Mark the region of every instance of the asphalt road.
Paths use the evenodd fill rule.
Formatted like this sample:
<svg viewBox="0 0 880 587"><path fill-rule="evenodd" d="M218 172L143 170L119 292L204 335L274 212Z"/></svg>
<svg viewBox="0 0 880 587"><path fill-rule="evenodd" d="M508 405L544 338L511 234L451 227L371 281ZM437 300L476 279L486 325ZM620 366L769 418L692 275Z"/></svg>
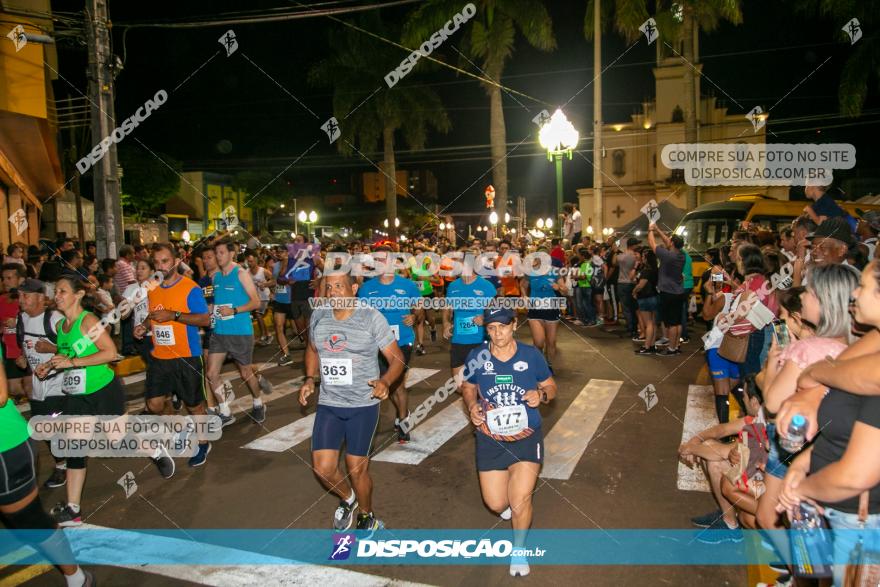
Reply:
<svg viewBox="0 0 880 587"><path fill-rule="evenodd" d="M636 357L624 332L564 325L560 326L559 355L554 365L560 396L543 410L545 438L558 422L577 437L593 422L594 432L585 439L586 450L573 460L569 478L540 479L534 497L534 528L632 529L637 528L689 528L689 518L716 508L708 492L678 490L676 449L681 439L688 390L704 362L697 335L679 357ZM301 410L290 382L302 374L301 350L294 366L269 368L264 373L279 387L268 399L268 418L259 426L240 413L238 421L224 430L204 467L190 470L181 459L175 476L166 482L146 459L91 459L83 503L86 523L113 528L329 528L337 499L325 493L311 472L308 436L292 446L285 446L298 438L277 431L314 413L314 404ZM370 466L374 482L374 510L389 528L492 528L499 520L482 505L474 462L473 435L466 425L417 464L375 461ZM339 566L322 575L321 566L310 580L303 579L301 569L248 569L184 567L144 568L92 567L101 585L179 585L314 584L395 584L399 581L441 585L493 585L511 582L506 566L351 566L358 575L338 575ZM532 566L531 576L515 580L524 584L667 585L697 584L742 585L746 582L746 567ZM411 388L411 405L418 405L448 378L448 345L441 342L428 344L428 354L411 361L422 380ZM64 585L61 576L47 567L9 566L0 569L0 585ZM385 402L374 444L375 454L393 444L393 405ZM130 470L135 476L137 491L128 499L117 481ZM652 383L659 401L649 411L638 393ZM242 447L268 436L280 452ZM277 349L267 346L256 351L255 362L276 360ZM64 489L40 491L46 506L64 498ZM143 383L134 381L125 388L135 408ZM593 390L603 386L616 390L602 406ZM40 479L48 477L52 462L44 445ZM430 412L434 416L458 399L454 396ZM520 327L517 338L529 342L528 325ZM239 378L234 380L237 397L247 395Z"/></svg>

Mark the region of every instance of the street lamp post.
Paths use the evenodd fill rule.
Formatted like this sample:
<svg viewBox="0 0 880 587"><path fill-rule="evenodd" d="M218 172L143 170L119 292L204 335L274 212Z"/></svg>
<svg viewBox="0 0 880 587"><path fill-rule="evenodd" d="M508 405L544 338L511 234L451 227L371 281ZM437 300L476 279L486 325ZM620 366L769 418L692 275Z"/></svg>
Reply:
<svg viewBox="0 0 880 587"><path fill-rule="evenodd" d="M312 237L311 229L311 225L317 221L318 217L317 213L313 210L307 214L305 210L299 212L297 217L299 221L307 225L307 230L308 240L311 241Z"/></svg>
<svg viewBox="0 0 880 587"><path fill-rule="evenodd" d="M555 161L556 169L556 218L561 221L562 213L563 190L562 161L563 156L567 155L571 159L573 150L577 145L579 138L579 133L565 116L561 109L557 109L548 122L542 126L539 132L539 142L548 152L548 160Z"/></svg>

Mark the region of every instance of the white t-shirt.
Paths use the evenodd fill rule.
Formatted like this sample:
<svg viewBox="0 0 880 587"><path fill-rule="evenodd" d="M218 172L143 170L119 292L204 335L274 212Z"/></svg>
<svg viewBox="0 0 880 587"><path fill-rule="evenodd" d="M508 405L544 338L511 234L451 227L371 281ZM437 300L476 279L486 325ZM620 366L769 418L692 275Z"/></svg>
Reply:
<svg viewBox="0 0 880 587"><path fill-rule="evenodd" d="M256 274L251 273L251 276L258 290L260 299L262 301L269 301L270 297L270 290L264 285L267 281L267 277L265 269L263 267L259 267Z"/></svg>
<svg viewBox="0 0 880 587"><path fill-rule="evenodd" d="M713 328L703 336L704 348L706 350L716 349L720 347L724 334L716 324L718 318L732 311L732 307L734 300L734 295L731 293L723 293L724 299L724 306L713 321Z"/></svg>
<svg viewBox="0 0 880 587"><path fill-rule="evenodd" d="M38 340L47 338L44 326L44 313L32 318L27 313L21 312L24 329L24 336L22 349L32 371L39 365L49 361L55 353L39 353L34 348ZM63 396L62 385L62 375L60 371L51 374L44 380L37 379L36 373L32 375L33 392L31 397L36 401L42 401L47 397L56 397ZM58 323L63 319L63 315L57 311L53 311L51 315L51 324L57 334Z"/></svg>
<svg viewBox="0 0 880 587"><path fill-rule="evenodd" d="M582 231L582 218L581 214L579 210L575 210L571 216L571 235L578 233Z"/></svg>
<svg viewBox="0 0 880 587"><path fill-rule="evenodd" d="M122 294L125 299L127 299L133 308L132 313L134 325L141 324L146 318L149 312L148 307L148 289L141 284L135 283L129 285Z"/></svg>

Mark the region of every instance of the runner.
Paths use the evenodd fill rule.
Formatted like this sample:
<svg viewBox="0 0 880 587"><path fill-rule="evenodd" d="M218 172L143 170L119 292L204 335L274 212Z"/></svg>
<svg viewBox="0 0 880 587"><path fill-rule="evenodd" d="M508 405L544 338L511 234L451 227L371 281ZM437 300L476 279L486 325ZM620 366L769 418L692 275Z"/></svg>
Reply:
<svg viewBox="0 0 880 587"><path fill-rule="evenodd" d="M404 372L404 358L388 323L379 312L371 308L320 310L311 315L310 340L305 355L305 380L299 391L299 401L304 407L315 390L314 380L320 369L321 386L312 434L313 468L324 486L342 499L334 514L333 527L341 531L351 527L354 514L358 510L356 528L362 530L373 530L383 527L372 511L372 481L368 472L370 447L378 422L381 401L388 397L390 387ZM335 273L323 278L323 293L330 299L353 298L358 288L347 273ZM339 455L343 440L347 446L345 459L348 476L344 477L339 467ZM389 366L387 372L381 376L377 351L381 351Z"/></svg>
<svg viewBox="0 0 880 587"><path fill-rule="evenodd" d="M49 361L57 351L57 339L58 323L64 318L59 312L47 310L47 301L44 283L34 279L27 279L18 289L21 308L17 325L17 340L24 353L17 361L19 367L25 370L29 365L32 371L42 363ZM64 412L65 395L62 390L62 376L57 373L41 381L35 374L31 374L31 387L30 406L32 416L47 416ZM47 488L63 487L66 483L66 462L64 458L53 456L54 462L53 472L43 486Z"/></svg>
<svg viewBox="0 0 880 587"><path fill-rule="evenodd" d="M264 317L269 304L270 294L270 287L274 287L274 283L266 269L262 267L254 253L248 253L245 260L250 275L259 294L260 306L254 312L255 318L260 336L254 340L258 346L266 346L271 343L271 337L265 324Z"/></svg>
<svg viewBox="0 0 880 587"><path fill-rule="evenodd" d="M311 314L311 308L308 301L315 294L311 283L315 272L315 262L303 236L298 234L295 243L302 247L294 255L290 255L288 263L289 268L285 274L290 285L291 307L291 314L296 330L296 335L302 344L307 345L308 331Z"/></svg>
<svg viewBox="0 0 880 587"><path fill-rule="evenodd" d="M400 422L409 416L408 407L408 398L405 381L406 374L412 354L415 335L412 327L423 312L415 307L420 297L420 293L414 282L394 273L390 247L384 246L376 249L375 257L380 268L384 266L383 273L377 278L371 279L358 289L358 298L377 301L378 308L391 327L404 358L404 370L401 376L393 381L391 388L391 399L396 408L395 428L399 443L409 442L410 434L401 427ZM380 351L379 355L380 377L388 372L388 363Z"/></svg>
<svg viewBox="0 0 880 587"><path fill-rule="evenodd" d="M525 301L541 300L540 304L547 303L566 292L565 279L559 275L558 267L541 267L540 253L548 254L546 248L539 247L537 256L533 258L532 271L521 279L521 287ZM528 322L534 345L545 355L552 373L552 364L555 360L557 351L557 329L560 318L560 310L556 308L543 309L530 307L528 311ZM536 274L542 270L544 274Z"/></svg>
<svg viewBox="0 0 880 587"><path fill-rule="evenodd" d="M273 267L272 278L276 283L274 290L274 299L271 304L273 311L273 319L277 343L282 354L277 365L284 366L294 363L290 353L286 332L287 322L292 321L291 300L291 288L286 274L288 266L288 259L286 251L280 249L276 251L277 257Z"/></svg>
<svg viewBox="0 0 880 587"><path fill-rule="evenodd" d="M471 267L465 266L461 276L448 286L446 299L449 306L443 310L444 338L451 341L450 362L453 377L460 384L459 375L465 364L465 360L469 352L483 343L485 332L482 321L483 317L483 309L487 307L496 294L495 288L485 279L474 274Z"/></svg>
<svg viewBox="0 0 880 587"><path fill-rule="evenodd" d="M203 365L207 365L211 338L215 322L214 309L214 295L213 276L218 270L215 254L213 248L209 247L201 250L199 254L205 273L200 277L198 284L202 291L206 301L210 315L209 327L203 328L202 351ZM221 426L225 427L234 422L236 418L230 413L222 414L218 404L227 401L227 386L228 382L224 381L223 395L218 396L211 386L207 376L207 369L205 369L205 386L212 391L206 394L207 412L212 415L218 415L221 420ZM228 394L232 393L231 384L229 384Z"/></svg>
<svg viewBox="0 0 880 587"><path fill-rule="evenodd" d="M23 398L30 394L30 378L26 368L20 368L15 361L22 356L22 351L17 340L16 333L17 318L20 312L17 289L25 280L27 273L25 267L17 263L2 264L2 277L3 293L0 297L0 320L3 330L2 343L5 360L4 365L6 373L8 388L13 397Z"/></svg>
<svg viewBox="0 0 880 587"><path fill-rule="evenodd" d="M253 370L252 361L254 342L251 312L260 306L259 295L249 274L234 262L234 248L231 239L224 238L215 242L214 250L219 270L213 275L214 301L214 330L211 337L208 359L208 379L211 390L221 401L219 407L222 415L230 415L229 403L224 391L224 384L220 376L222 367L227 355L231 356L236 363L242 379L247 386L253 398L253 408L249 415L257 424L262 424L266 417L266 407L263 403L257 376Z"/></svg>
<svg viewBox="0 0 880 587"><path fill-rule="evenodd" d="M59 526L44 510L36 486L37 448L30 440L27 423L9 397L5 372L0 369L0 469L4 472L0 480L0 518L7 529L14 530L56 530ZM73 555L63 532L55 531L45 541L31 545L50 561L73 560ZM68 587L79 587L95 585L94 575L75 564L56 564L64 576Z"/></svg>
<svg viewBox="0 0 880 587"><path fill-rule="evenodd" d="M515 548L524 546L526 535L532 521L532 497L543 459L541 416L537 406L555 399L557 388L548 365L540 351L531 345L515 342L514 335L516 328L514 312L507 308L484 311L483 320L490 340L473 349L467 356L468 364L487 348L493 359L479 364L461 387L463 398L472 422L476 427L476 460L482 497L487 506L504 519L512 519ZM525 576L529 574L529 564L524 556L512 556L510 567L510 576Z"/></svg>
<svg viewBox="0 0 880 587"><path fill-rule="evenodd" d="M125 414L125 397L123 389L109 365L117 356L116 347L107 329L100 328L98 319L91 311L94 306L94 298L86 292L85 282L71 275L65 275L58 280L55 287L55 301L57 309L65 316L58 326L57 339L57 354L35 369L36 376L45 380L54 371L62 371L62 390L66 395L63 414L71 416L121 415ZM86 476L86 457L69 457L67 461L67 502L58 504L52 511L60 526L79 526L82 522L81 498ZM94 327L97 333L93 340L89 335Z"/></svg>
<svg viewBox="0 0 880 587"><path fill-rule="evenodd" d="M160 285L151 289L148 294L149 316L135 325L134 338L143 338L149 328L153 340L152 359L147 366L145 386L145 399L147 411L155 415L170 415L165 399L173 393L181 400L191 415L206 415L202 352L198 327L210 325L210 314L203 293L197 284L177 271L179 262L174 247L167 243L153 244L153 263L164 278ZM165 453L154 459L163 477L169 480L175 472L175 462ZM200 442L197 453L188 460L189 467L198 467L205 463L212 446L207 442Z"/></svg>
<svg viewBox="0 0 880 587"><path fill-rule="evenodd" d="M432 299L436 297L432 281L433 276L430 257L424 256L425 250L418 246L414 251L415 256L411 258L413 279L419 290L420 295L426 300ZM419 355L425 355L424 343L425 325L427 324L430 329L431 342L436 342L435 312L433 308L427 307L417 314L415 331L416 339L415 352ZM423 255L423 261L419 266L417 262L419 255Z"/></svg>

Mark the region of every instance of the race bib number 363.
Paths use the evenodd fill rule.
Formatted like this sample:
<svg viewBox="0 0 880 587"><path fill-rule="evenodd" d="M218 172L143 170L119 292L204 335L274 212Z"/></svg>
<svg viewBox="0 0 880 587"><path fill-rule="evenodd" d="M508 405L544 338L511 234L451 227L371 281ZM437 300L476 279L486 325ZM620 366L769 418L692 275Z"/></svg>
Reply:
<svg viewBox="0 0 880 587"><path fill-rule="evenodd" d="M352 359L348 358L321 358L321 375L322 383L329 385L352 385L353 380L352 375Z"/></svg>

